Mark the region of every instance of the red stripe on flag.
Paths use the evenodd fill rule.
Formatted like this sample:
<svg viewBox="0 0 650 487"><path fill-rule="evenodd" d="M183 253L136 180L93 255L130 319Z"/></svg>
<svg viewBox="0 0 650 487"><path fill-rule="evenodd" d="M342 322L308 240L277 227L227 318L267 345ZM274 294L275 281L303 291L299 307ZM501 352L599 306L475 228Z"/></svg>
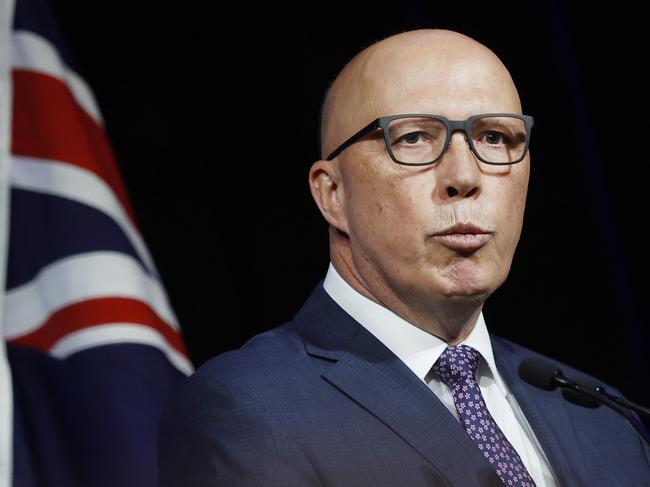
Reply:
<svg viewBox="0 0 650 487"><path fill-rule="evenodd" d="M149 327L159 332L171 346L187 357L187 352L181 336L155 313L148 305L135 299L119 297L111 297L85 300L65 307L51 314L48 320L37 329L25 335L9 340L8 343L27 346L46 352L59 340L69 334L98 325L116 323L132 323Z"/></svg>
<svg viewBox="0 0 650 487"><path fill-rule="evenodd" d="M13 70L13 104L12 153L16 155L57 160L71 164L93 172L106 182L111 188L134 224L138 226L109 143L104 129L77 104L68 87L62 81L47 75L27 70Z"/></svg>

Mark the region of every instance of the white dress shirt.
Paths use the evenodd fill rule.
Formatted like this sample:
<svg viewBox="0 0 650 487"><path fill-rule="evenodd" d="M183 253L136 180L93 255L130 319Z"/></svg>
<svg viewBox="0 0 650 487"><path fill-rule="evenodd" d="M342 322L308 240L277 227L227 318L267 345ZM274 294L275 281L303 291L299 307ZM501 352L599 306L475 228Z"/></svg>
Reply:
<svg viewBox="0 0 650 487"><path fill-rule="evenodd" d="M325 290L339 306L377 338L412 370L414 374L428 386L458 420L458 416L450 389L447 385L439 381L430 373L432 367L447 346L446 342L410 323L388 309L360 294L347 283L330 263L324 283ZM467 338L460 343L470 346L479 352L481 357L476 377L487 407L499 427L517 452L538 487L556 487L557 483L550 468L550 464L526 418L498 372L494 360L490 339L482 312L475 326Z"/></svg>

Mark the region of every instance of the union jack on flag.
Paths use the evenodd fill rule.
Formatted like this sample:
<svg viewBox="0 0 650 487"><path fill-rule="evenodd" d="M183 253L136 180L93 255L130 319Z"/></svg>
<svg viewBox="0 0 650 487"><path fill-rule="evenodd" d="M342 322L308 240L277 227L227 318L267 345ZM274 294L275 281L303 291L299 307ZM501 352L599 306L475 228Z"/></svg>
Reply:
<svg viewBox="0 0 650 487"><path fill-rule="evenodd" d="M158 421L162 404L176 385L192 371L175 316L131 208L92 90L80 75L46 0L0 0L0 278L4 278L6 291L0 300L0 326L6 342L0 349L0 487L65 486L156 486L156 446Z"/></svg>

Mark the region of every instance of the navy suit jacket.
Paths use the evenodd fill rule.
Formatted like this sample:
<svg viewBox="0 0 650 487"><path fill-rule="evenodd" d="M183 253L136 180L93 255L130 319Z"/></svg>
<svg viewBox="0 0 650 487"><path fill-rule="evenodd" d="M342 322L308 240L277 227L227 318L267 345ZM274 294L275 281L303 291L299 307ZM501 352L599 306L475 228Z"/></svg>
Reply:
<svg viewBox="0 0 650 487"><path fill-rule="evenodd" d="M383 344L344 311L326 293L320 282L293 321L251 338L243 347L220 355L204 364L184 385L165 410L160 431L159 458L161 487L221 486L452 486L463 487L501 485L496 473L456 419L423 382ZM534 430L561 486L615 487L650 486L650 452L623 419L607 408L588 409L566 402L558 391L548 392L533 387L518 379L517 370L522 358L539 355L511 342L491 336L496 365ZM564 374L575 379L586 376L561 363Z"/></svg>

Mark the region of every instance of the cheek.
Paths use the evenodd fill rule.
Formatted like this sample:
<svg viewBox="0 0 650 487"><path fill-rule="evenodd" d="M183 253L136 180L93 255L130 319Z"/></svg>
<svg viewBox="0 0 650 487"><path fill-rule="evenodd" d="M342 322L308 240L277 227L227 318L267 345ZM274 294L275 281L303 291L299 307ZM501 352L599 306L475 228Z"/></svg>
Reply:
<svg viewBox="0 0 650 487"><path fill-rule="evenodd" d="M418 188L409 182L399 178L383 178L371 184L364 184L354 196L348 200L351 204L349 208L350 229L351 237L364 247L367 254L382 253L401 259L407 259L414 256L413 246L419 241L417 236L421 226L422 215L417 210L422 206L415 203L419 195Z"/></svg>
<svg viewBox="0 0 650 487"><path fill-rule="evenodd" d="M497 217L497 224L500 231L504 237L502 243L505 247L505 255L512 255L520 237L525 209L527 190L527 179L521 177L505 180L499 187L495 189L499 197L494 199L492 211Z"/></svg>

